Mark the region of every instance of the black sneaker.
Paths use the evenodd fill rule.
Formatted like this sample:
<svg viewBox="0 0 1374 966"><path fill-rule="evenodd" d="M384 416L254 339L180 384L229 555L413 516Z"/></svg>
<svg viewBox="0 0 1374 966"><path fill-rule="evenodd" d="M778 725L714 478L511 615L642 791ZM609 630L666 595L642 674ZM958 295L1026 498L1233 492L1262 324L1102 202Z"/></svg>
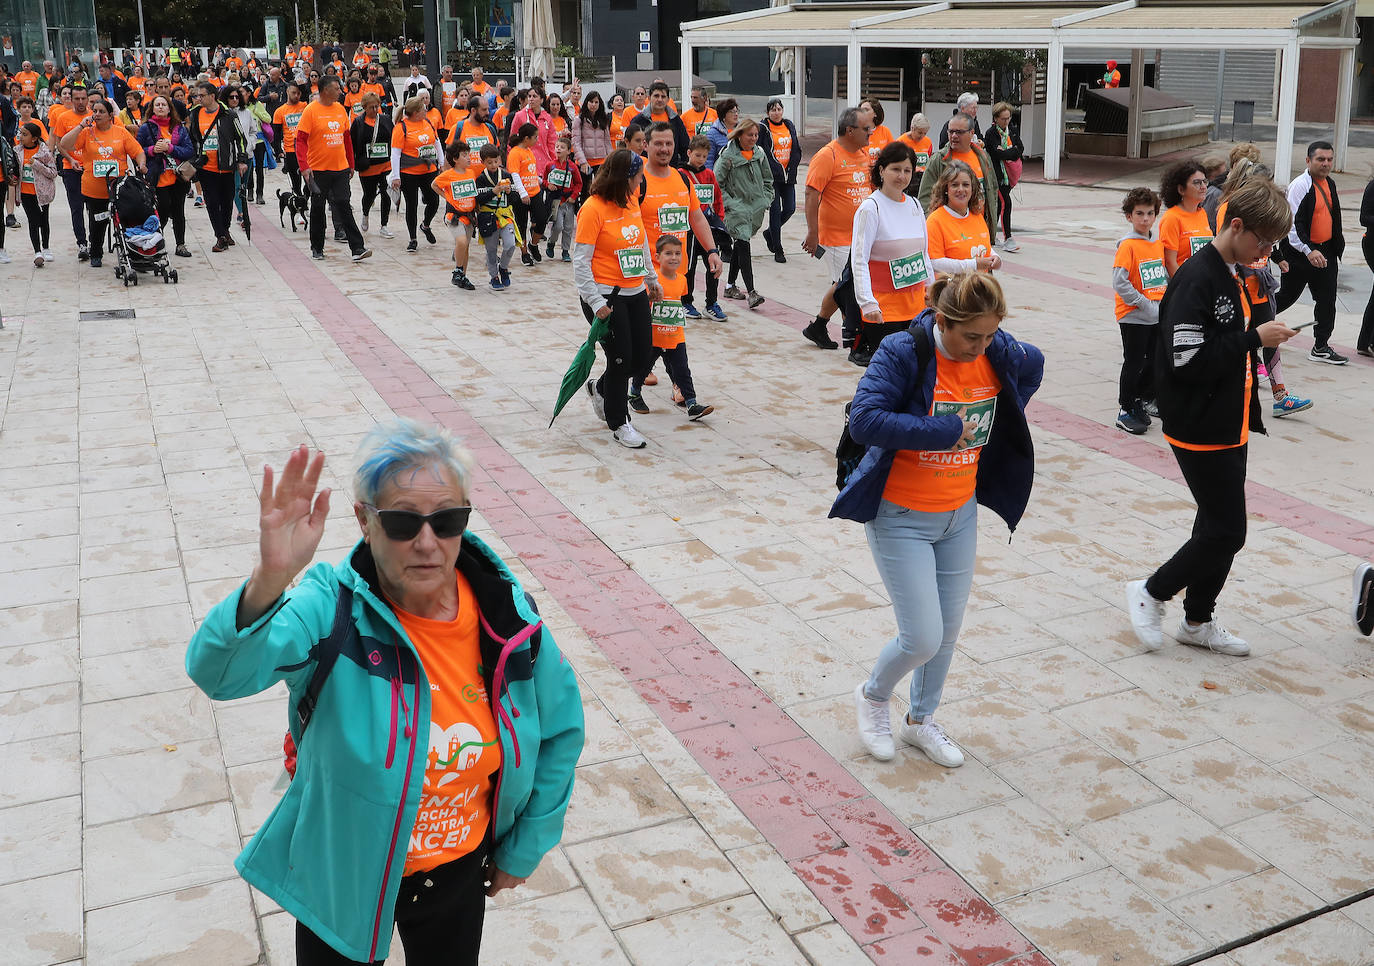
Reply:
<svg viewBox="0 0 1374 966"><path fill-rule="evenodd" d="M1348 363L1348 358L1339 354L1328 345L1323 346L1315 346L1309 351L1309 360L1322 362L1333 365L1344 365Z"/></svg>
<svg viewBox="0 0 1374 966"><path fill-rule="evenodd" d="M415 253L418 249L418 244L415 239L411 239L408 243L406 249L407 253Z"/></svg>
<svg viewBox="0 0 1374 966"><path fill-rule="evenodd" d="M848 361L860 367L867 367L870 363L872 359L872 353L854 346L850 351L848 355Z"/></svg>
<svg viewBox="0 0 1374 966"><path fill-rule="evenodd" d="M522 264L528 267L533 267L534 263L533 257L527 252L522 253L521 260Z"/></svg>
<svg viewBox="0 0 1374 966"><path fill-rule="evenodd" d="M690 421L697 421L710 414L714 411L714 407L709 405L693 404L687 407L687 415Z"/></svg>
<svg viewBox="0 0 1374 966"><path fill-rule="evenodd" d="M546 245L545 254L549 259L553 259L555 256L555 245L551 242Z"/></svg>
<svg viewBox="0 0 1374 966"><path fill-rule="evenodd" d="M469 280L461 269L455 269L452 275L452 284L464 290L475 291L475 285Z"/></svg>
<svg viewBox="0 0 1374 966"><path fill-rule="evenodd" d="M14 214L7 215L5 222L7 228L13 229L21 227Z"/></svg>
<svg viewBox="0 0 1374 966"><path fill-rule="evenodd" d="M436 244L436 238L431 228L428 224L420 224L420 230L426 240L431 245Z"/></svg>
<svg viewBox="0 0 1374 966"><path fill-rule="evenodd" d="M762 233L767 249L771 253L775 253L778 249L777 243L774 239L770 229L764 228Z"/></svg>
<svg viewBox="0 0 1374 966"><path fill-rule="evenodd" d="M540 263L543 259L537 244L530 246L529 253L535 263Z"/></svg>
<svg viewBox="0 0 1374 966"><path fill-rule="evenodd" d="M1120 411L1115 423L1116 427L1133 435L1143 435L1148 429L1149 424L1140 420L1135 411Z"/></svg>
<svg viewBox="0 0 1374 966"><path fill-rule="evenodd" d="M787 261L785 254L780 247L774 254L774 260L778 263L785 264Z"/></svg>
<svg viewBox="0 0 1374 966"><path fill-rule="evenodd" d="M838 344L829 337L826 323L814 321L804 329L802 335L820 348L833 350L839 348Z"/></svg>
<svg viewBox="0 0 1374 966"><path fill-rule="evenodd" d="M641 394L632 394L628 396L628 407L638 414L648 414L650 411Z"/></svg>
<svg viewBox="0 0 1374 966"><path fill-rule="evenodd" d="M509 287L511 283L511 277L509 271L503 268L499 270L501 283L502 283L503 287Z"/></svg>
<svg viewBox="0 0 1374 966"><path fill-rule="evenodd" d="M1143 404L1138 403L1132 412L1133 416L1148 428L1152 423L1151 417L1148 411Z"/></svg>
<svg viewBox="0 0 1374 966"><path fill-rule="evenodd" d="M315 260L322 260L326 257L322 249L315 249L311 248L311 258Z"/></svg>
<svg viewBox="0 0 1374 966"><path fill-rule="evenodd" d="M1361 356L1374 358L1374 348L1369 347L1357 348L1357 353Z"/></svg>
<svg viewBox="0 0 1374 966"><path fill-rule="evenodd" d="M348 240L346 233L341 230L336 230L334 234L334 240L337 242L341 242L346 243Z"/></svg>
<svg viewBox="0 0 1374 966"><path fill-rule="evenodd" d="M1370 636L1374 631L1374 566L1364 561L1357 567L1354 576L1354 600L1352 615L1359 630L1365 636Z"/></svg>
<svg viewBox="0 0 1374 966"><path fill-rule="evenodd" d="M101 254L90 255L89 261L92 268L101 268L103 264Z"/></svg>
<svg viewBox="0 0 1374 966"><path fill-rule="evenodd" d="M89 245L79 245L78 258L79 261L85 261L89 259L90 255Z"/></svg>

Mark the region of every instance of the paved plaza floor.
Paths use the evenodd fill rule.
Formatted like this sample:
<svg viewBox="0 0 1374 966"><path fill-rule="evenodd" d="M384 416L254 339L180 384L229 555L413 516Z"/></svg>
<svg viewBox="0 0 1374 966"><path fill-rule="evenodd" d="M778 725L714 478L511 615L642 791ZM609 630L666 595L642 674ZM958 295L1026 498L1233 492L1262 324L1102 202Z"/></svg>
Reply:
<svg viewBox="0 0 1374 966"><path fill-rule="evenodd" d="M699 395L716 413L690 424L659 386L646 391L645 451L620 449L581 399L548 428L558 381L585 332L566 264L517 269L509 293L451 287L444 244L406 255L404 234L358 265L331 241L327 261L310 261L305 235L278 228L275 207L255 209L255 241L213 256L204 212L190 211L193 250L175 287L147 278L134 290L75 261L65 207L53 205L55 264L34 270L23 230L9 234L14 263L0 269L0 923L0 964L291 965L293 920L237 877L230 863L276 802L286 704L280 689L234 703L209 702L184 675L182 656L195 623L247 575L255 558L260 468L303 441L326 451L329 483L345 490L354 446L373 421L397 414L441 422L462 436L478 461L473 524L530 587L581 683L588 735L563 839L526 886L489 905L485 963L1147 965L1178 963L1374 886L1374 646L1349 621L1351 571L1374 554L1373 363L1352 353L1363 297L1345 299L1333 342L1353 357L1343 369L1308 362L1302 336L1284 353L1290 388L1317 404L1251 442L1250 535L1221 600L1220 616L1254 647L1244 660L1172 645L1148 654L1132 636L1121 591L1186 539L1193 507L1157 428L1140 439L1112 429L1119 348L1109 285L1120 198L1103 190L1026 183L1017 189L1020 254L1004 256L1010 332L1045 349L1045 382L1029 411L1039 466L1028 514L1014 536L985 512L974 589L938 719L969 756L962 769L944 770L906 746L887 764L867 757L854 730L852 695L896 625L859 525L827 519L842 412L861 371L799 336L825 288L819 264L800 254L801 218L786 227L787 265L758 259L759 311L727 301L728 322L691 324L688 338ZM1374 963L1374 900L1364 900L1206 961L1211 966ZM336 499L320 558L339 560L358 536L345 501ZM1344 283L1368 290L1353 216ZM132 308L133 318L80 321L78 312Z"/></svg>

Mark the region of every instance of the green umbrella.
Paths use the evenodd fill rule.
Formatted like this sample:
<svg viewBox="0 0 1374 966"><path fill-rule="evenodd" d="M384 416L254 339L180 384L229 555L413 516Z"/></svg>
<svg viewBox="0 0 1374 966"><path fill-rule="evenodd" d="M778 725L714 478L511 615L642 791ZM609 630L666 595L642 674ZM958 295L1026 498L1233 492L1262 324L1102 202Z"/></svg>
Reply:
<svg viewBox="0 0 1374 966"><path fill-rule="evenodd" d="M550 422L550 427L570 399L581 390L591 371L595 359L597 343L606 339L609 333L609 326L606 320L593 316L587 339L579 348L562 380L558 398Z"/></svg>

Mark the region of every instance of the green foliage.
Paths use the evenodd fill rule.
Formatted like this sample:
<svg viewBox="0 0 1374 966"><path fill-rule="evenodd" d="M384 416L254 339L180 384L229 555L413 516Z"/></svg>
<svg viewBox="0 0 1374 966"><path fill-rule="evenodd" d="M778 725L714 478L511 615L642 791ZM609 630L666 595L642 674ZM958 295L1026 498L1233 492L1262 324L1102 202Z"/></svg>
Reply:
<svg viewBox="0 0 1374 966"><path fill-rule="evenodd" d="M236 0L234 4L213 3L206 0L164 0L160 3L146 0L143 7L148 40L155 41L164 36L184 37L199 45L224 43L242 46L252 43L261 47L264 41L263 19L268 16L284 16L289 29L295 27L294 7L290 0ZM321 38L336 37L344 42L388 38L402 32L407 16L404 0L319 0ZM128 46L136 42L138 30L137 0L96 0L96 17L102 33L108 33L115 46ZM296 0L300 4L302 36L314 43L314 0Z"/></svg>

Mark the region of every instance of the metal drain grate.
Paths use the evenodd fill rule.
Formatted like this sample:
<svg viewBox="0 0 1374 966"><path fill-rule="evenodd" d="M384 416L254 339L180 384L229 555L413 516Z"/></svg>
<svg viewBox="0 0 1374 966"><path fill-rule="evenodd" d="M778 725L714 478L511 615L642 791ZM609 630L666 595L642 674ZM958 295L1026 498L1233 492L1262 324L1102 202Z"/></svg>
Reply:
<svg viewBox="0 0 1374 966"><path fill-rule="evenodd" d="M79 313L79 321L100 321L122 319L130 319L135 317L135 311L131 309L106 310L84 311Z"/></svg>

